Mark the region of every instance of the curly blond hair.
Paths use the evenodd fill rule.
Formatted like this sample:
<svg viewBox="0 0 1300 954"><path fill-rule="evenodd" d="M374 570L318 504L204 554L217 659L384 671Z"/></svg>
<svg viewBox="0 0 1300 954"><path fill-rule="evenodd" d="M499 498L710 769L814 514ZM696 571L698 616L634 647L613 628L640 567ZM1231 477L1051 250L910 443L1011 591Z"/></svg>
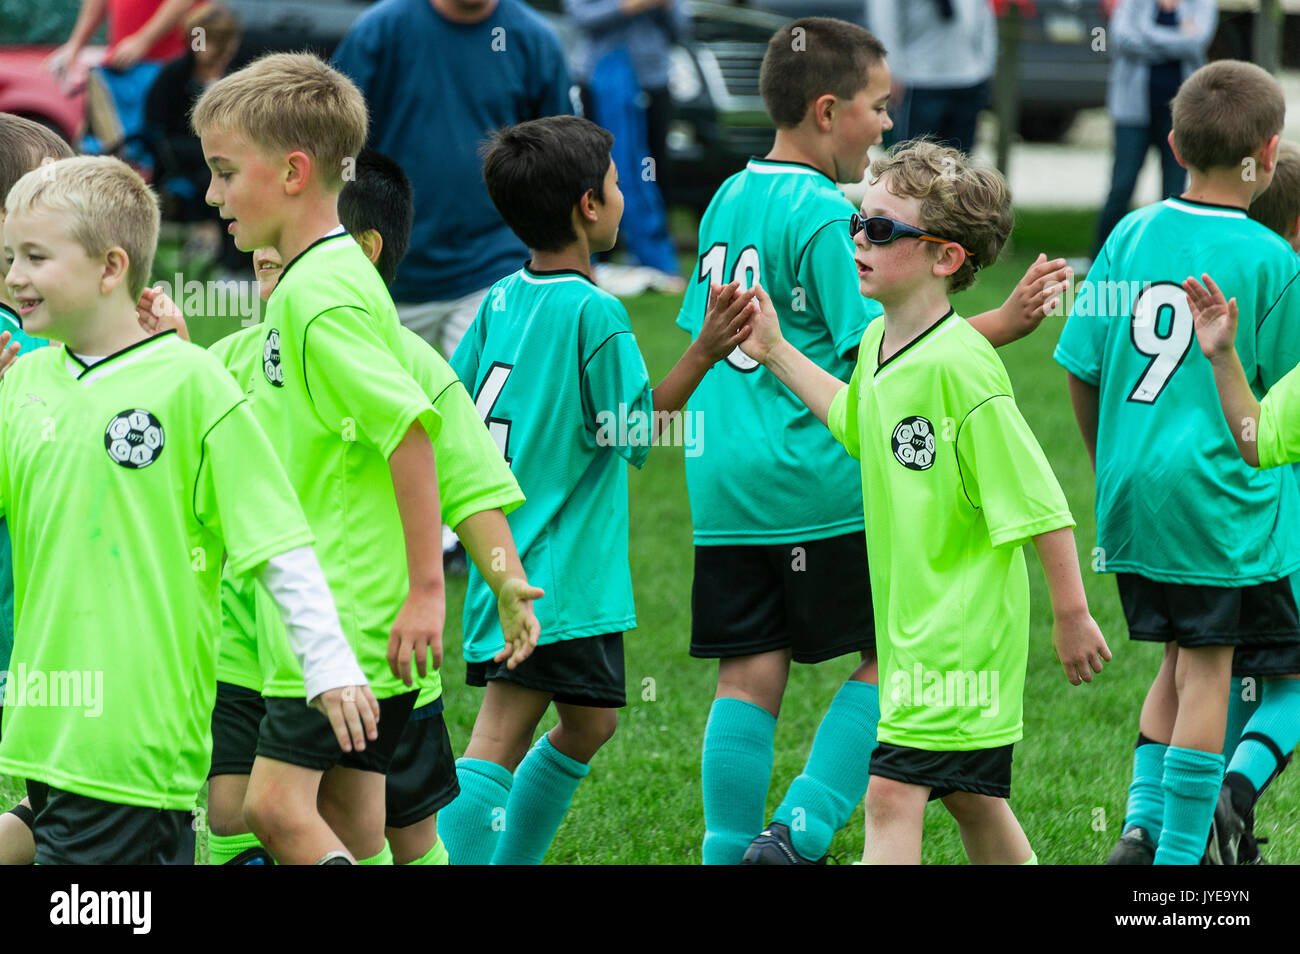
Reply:
<svg viewBox="0 0 1300 954"><path fill-rule="evenodd" d="M970 255L949 278L949 290L955 292L969 287L974 281L976 269L992 265L1010 234L1014 222L1007 182L997 170L973 165L966 154L928 139L922 138L896 143L887 154L871 163L870 176L873 182L883 180L888 191L896 196L920 200L919 228L962 245Z"/></svg>

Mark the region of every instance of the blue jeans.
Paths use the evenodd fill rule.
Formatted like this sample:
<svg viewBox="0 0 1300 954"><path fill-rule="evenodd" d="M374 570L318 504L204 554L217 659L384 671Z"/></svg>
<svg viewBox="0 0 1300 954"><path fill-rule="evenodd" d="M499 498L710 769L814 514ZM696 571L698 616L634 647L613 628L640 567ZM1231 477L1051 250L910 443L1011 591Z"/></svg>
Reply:
<svg viewBox="0 0 1300 954"><path fill-rule="evenodd" d="M957 88L921 88L907 87L896 114L893 142L927 134L954 147L960 151L969 153L973 147L978 113L986 104L988 96L988 84L981 83L971 87Z"/></svg>
<svg viewBox="0 0 1300 954"><path fill-rule="evenodd" d="M1167 109L1162 116L1155 117L1150 125L1144 126L1116 124L1114 128L1114 162L1110 192L1098 221L1093 253L1094 259L1114 227L1128 211L1138 176L1150 147L1154 145L1160 150L1162 174L1162 197L1166 198L1180 194L1185 187L1186 172L1179 164L1167 140L1171 126Z"/></svg>

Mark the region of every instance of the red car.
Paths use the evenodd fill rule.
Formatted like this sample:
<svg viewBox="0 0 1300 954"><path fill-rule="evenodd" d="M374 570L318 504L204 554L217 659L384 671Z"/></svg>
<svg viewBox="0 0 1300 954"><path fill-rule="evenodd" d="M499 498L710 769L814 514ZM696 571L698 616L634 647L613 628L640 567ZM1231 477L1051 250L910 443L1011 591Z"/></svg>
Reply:
<svg viewBox="0 0 1300 954"><path fill-rule="evenodd" d="M0 46L0 111L23 116L47 126L75 145L84 131L85 115L85 79L88 69L100 61L104 52L102 47L84 49L75 69L69 71L66 83L44 67L45 62L56 46Z"/></svg>

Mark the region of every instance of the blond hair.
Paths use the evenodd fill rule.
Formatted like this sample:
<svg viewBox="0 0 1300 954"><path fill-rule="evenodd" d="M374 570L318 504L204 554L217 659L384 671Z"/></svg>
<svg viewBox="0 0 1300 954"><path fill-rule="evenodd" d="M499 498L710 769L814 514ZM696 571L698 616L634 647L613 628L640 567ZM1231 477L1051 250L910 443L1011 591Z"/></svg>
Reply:
<svg viewBox="0 0 1300 954"><path fill-rule="evenodd" d="M158 239L160 216L158 198L139 175L121 160L111 157L74 157L45 164L21 177L9 193L7 201L9 215L42 208L64 217L70 234L94 258L116 247L123 249L128 257L127 283L133 302L147 285Z"/></svg>
<svg viewBox="0 0 1300 954"><path fill-rule="evenodd" d="M0 113L0 208L4 207L6 196L16 182L26 173L39 166L44 159L61 159L74 156L74 152L65 140L50 129L28 119L7 113Z"/></svg>
<svg viewBox="0 0 1300 954"><path fill-rule="evenodd" d="M368 129L368 112L363 96L350 79L310 53L277 53L263 56L248 66L216 82L204 92L193 109L191 121L197 135L214 128L237 134L267 153L285 153L300 150L311 156L321 173L324 184L334 192L342 189L345 168L354 162L365 141Z"/></svg>
<svg viewBox="0 0 1300 954"><path fill-rule="evenodd" d="M1172 102L1172 117L1174 144L1180 157L1187 166L1200 171L1241 166L1244 160L1282 131L1286 106L1281 87L1269 73L1255 64L1233 60L1220 60L1201 67L1184 81Z"/></svg>
<svg viewBox="0 0 1300 954"><path fill-rule="evenodd" d="M1288 141L1282 141L1279 145L1277 160L1272 180L1266 190L1254 199L1249 208L1249 216L1288 240L1292 237L1292 232L1300 215L1300 146Z"/></svg>
<svg viewBox="0 0 1300 954"><path fill-rule="evenodd" d="M898 143L883 157L873 161L870 170L872 182L886 178L885 185L889 192L899 197L919 199L920 221L914 224L925 231L962 245L970 254L949 278L949 291L959 291L973 284L976 267L985 267L993 263L1010 234L1013 223L1010 195L1006 180L994 169L974 166L965 154L927 139L915 139Z"/></svg>

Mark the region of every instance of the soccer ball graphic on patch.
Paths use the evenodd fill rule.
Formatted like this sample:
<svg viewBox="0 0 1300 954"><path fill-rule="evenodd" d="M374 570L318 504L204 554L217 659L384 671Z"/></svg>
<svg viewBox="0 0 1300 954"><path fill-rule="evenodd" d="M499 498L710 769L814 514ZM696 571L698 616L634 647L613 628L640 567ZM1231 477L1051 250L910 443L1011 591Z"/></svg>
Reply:
<svg viewBox="0 0 1300 954"><path fill-rule="evenodd" d="M933 466L936 445L934 431L930 422L923 417L913 416L903 420L894 429L891 440L892 449L896 460L907 468L920 471Z"/></svg>
<svg viewBox="0 0 1300 954"><path fill-rule="evenodd" d="M280 340L278 329L271 329L265 343L263 356L264 364L264 372L267 379L273 386L280 387L284 386L283 372L281 367Z"/></svg>
<svg viewBox="0 0 1300 954"><path fill-rule="evenodd" d="M133 469L141 469L150 465L159 457L165 442L164 429L156 417L145 409L129 409L119 413L109 422L104 439L107 454L116 464Z"/></svg>

